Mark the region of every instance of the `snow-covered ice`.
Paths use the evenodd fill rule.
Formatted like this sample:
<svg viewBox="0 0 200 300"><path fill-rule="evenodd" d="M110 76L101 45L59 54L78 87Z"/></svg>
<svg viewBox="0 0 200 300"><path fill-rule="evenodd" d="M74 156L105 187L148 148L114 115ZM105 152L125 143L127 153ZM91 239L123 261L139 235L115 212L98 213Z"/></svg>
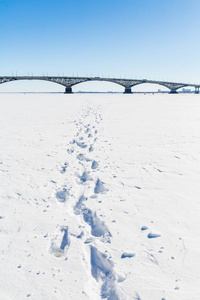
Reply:
<svg viewBox="0 0 200 300"><path fill-rule="evenodd" d="M170 95L76 94L72 95L50 94L0 94L0 234L1 239L0 248L0 299L7 300L17 299L50 300L83 299L136 300L195 300L200 299L200 187L200 95Z"/></svg>

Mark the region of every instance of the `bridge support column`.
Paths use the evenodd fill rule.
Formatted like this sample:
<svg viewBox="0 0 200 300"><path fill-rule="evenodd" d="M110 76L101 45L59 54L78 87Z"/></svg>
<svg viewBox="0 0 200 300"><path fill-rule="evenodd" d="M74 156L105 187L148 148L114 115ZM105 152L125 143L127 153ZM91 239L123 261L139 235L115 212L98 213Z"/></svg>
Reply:
<svg viewBox="0 0 200 300"><path fill-rule="evenodd" d="M199 94L199 87L195 87L195 94Z"/></svg>
<svg viewBox="0 0 200 300"><path fill-rule="evenodd" d="M132 94L131 88L129 88L125 87L124 95L125 94Z"/></svg>
<svg viewBox="0 0 200 300"><path fill-rule="evenodd" d="M65 94L73 93L72 90L72 88L70 87L66 87L65 90Z"/></svg>
<svg viewBox="0 0 200 300"><path fill-rule="evenodd" d="M178 94L177 90L172 90L174 89L170 90L169 94Z"/></svg>

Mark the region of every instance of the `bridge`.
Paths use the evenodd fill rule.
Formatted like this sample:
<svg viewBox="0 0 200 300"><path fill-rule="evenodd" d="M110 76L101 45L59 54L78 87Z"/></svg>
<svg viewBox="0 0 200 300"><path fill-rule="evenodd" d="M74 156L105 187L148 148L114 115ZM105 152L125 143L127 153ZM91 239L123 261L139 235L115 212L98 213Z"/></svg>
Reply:
<svg viewBox="0 0 200 300"><path fill-rule="evenodd" d="M177 90L181 88L190 87L194 87L195 89L195 93L199 95L199 92L200 84L183 83L175 82L161 81L142 79L128 79L114 78L92 77L75 77L55 76L2 76L4 77L0 77L0 84L2 84L8 82L19 80L41 80L53 82L61 85L65 87L65 92L66 94L74 92L72 90L73 86L84 82L93 81L103 81L115 83L124 87L124 93L127 94L131 94L132 92L131 88L137 85L146 83L151 84L157 84L165 87L169 89L169 93L172 94L178 93Z"/></svg>

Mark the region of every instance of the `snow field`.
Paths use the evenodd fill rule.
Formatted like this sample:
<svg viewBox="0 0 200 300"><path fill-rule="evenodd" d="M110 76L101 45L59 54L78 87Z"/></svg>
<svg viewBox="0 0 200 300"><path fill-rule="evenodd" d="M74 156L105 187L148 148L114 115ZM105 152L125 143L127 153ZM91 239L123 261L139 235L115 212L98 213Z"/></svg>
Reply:
<svg viewBox="0 0 200 300"><path fill-rule="evenodd" d="M34 95L2 95L0 115L1 141L0 161L1 187L0 221L1 231L1 276L0 293L4 299L100 299L116 300L133 299L182 299L198 299L200 291L199 286L200 240L198 231L200 206L199 199L199 174L200 146L199 131L200 127L199 108L200 104L198 95Z"/></svg>

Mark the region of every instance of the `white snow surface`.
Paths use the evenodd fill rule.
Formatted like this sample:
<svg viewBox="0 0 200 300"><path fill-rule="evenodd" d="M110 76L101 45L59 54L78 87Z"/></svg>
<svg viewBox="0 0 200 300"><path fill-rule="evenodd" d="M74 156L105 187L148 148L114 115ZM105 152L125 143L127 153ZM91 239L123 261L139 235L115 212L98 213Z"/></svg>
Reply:
<svg viewBox="0 0 200 300"><path fill-rule="evenodd" d="M89 299L128 300L190 300L200 299L200 159L200 95L134 95L76 94L70 95L48 94L0 94L0 239L0 299L5 300L23 299L46 300L85 300Z"/></svg>

